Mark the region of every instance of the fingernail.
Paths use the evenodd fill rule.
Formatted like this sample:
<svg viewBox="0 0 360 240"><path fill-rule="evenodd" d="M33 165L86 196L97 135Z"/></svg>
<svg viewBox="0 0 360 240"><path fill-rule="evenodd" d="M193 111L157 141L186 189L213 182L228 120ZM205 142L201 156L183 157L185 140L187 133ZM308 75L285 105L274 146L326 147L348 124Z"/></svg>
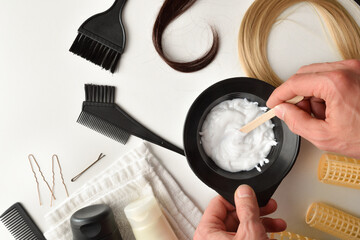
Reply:
<svg viewBox="0 0 360 240"><path fill-rule="evenodd" d="M252 189L247 185L242 185L240 186L239 186L236 192L237 197L239 198L254 197L254 193Z"/></svg>
<svg viewBox="0 0 360 240"><path fill-rule="evenodd" d="M284 118L285 112L282 106L278 105L276 106L275 106L274 110L277 117L283 120Z"/></svg>

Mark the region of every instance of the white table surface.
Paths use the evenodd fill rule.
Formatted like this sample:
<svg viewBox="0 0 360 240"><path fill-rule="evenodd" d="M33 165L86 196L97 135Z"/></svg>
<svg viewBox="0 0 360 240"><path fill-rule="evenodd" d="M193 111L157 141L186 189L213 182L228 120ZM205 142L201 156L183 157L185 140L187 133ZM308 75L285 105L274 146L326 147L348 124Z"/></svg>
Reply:
<svg viewBox="0 0 360 240"><path fill-rule="evenodd" d="M1 186L0 213L16 202L22 202L43 232L49 227L42 217L51 209L48 191L41 181L41 192L44 205L39 207L34 179L27 158L30 153L35 155L47 179L51 178L51 156L57 153L61 162L65 179L70 193L74 192L90 179L125 153L142 141L133 136L125 146L76 123L84 97L84 83L113 85L117 87L116 102L131 115L150 129L168 140L181 147L183 126L188 109L199 94L212 84L230 77L245 76L239 64L237 53L237 36L242 17L253 0L199 0L193 7L170 26L164 36L165 49L174 59L187 60L195 58L205 51L211 42L208 24L215 26L219 32L221 43L219 52L214 62L201 71L189 74L177 72L166 65L155 52L151 38L153 23L163 0L129 0L126 4L123 17L127 33L127 45L120 62L119 72L112 74L68 51L77 34L77 29L85 19L108 8L114 1L80 0L45 1L41 0L26 1L14 0L8 1L0 0L0 78L1 88L0 101L1 105L0 130L1 167L0 178ZM317 180L317 165L322 152L303 139L299 156L292 170L279 187L274 196L280 206L274 216L284 218L288 224L288 230L317 239L335 239L330 236L307 226L304 220L307 207L314 201L324 201L360 217L360 191L352 189L323 184ZM318 17L309 5L302 4L288 11L290 21L284 21L276 27L270 35L269 56L271 64L277 73L284 79L290 76L302 65L317 62L340 60L338 53L326 36ZM215 193L204 184L193 174L184 157L150 143L151 148L193 201L203 210ZM70 179L97 157L101 152L106 154L105 158L73 184ZM58 180L55 207L65 199L65 194ZM342 0L360 23L360 10L346 0ZM13 238L0 223L0 240Z"/></svg>

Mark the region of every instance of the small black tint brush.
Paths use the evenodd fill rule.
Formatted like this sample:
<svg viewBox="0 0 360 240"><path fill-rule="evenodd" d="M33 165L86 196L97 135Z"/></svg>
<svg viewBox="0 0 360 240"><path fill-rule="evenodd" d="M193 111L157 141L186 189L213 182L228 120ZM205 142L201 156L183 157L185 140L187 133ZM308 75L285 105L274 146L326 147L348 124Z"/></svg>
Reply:
<svg viewBox="0 0 360 240"><path fill-rule="evenodd" d="M111 86L103 86L87 84L85 86L85 101L83 102L82 111L77 121L79 123L104 135L124 144L126 143L131 134L133 135L173 151L178 153L184 155L184 150L181 149L163 139L143 126L130 116L115 103L115 87Z"/></svg>
<svg viewBox="0 0 360 240"><path fill-rule="evenodd" d="M102 67L107 70L114 72L121 56L124 50L126 39L124 26L121 18L124 5L127 0L116 0L112 7L106 11L95 15L86 20L80 27L78 30L78 34L71 47L70 51Z"/></svg>
<svg viewBox="0 0 360 240"><path fill-rule="evenodd" d="M44 236L40 230L25 210L20 203L15 203L0 216L0 219L6 227L14 237L15 239L20 240L46 240Z"/></svg>

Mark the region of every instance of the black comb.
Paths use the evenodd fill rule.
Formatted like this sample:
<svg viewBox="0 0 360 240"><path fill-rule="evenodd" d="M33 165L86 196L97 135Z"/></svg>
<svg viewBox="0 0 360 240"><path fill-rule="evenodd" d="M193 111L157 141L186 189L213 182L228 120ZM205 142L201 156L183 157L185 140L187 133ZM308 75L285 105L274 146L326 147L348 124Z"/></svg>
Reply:
<svg viewBox="0 0 360 240"><path fill-rule="evenodd" d="M20 203L15 203L0 216L0 219L6 227L14 237L15 239L20 240L46 240L46 239L40 230Z"/></svg>
<svg viewBox="0 0 360 240"><path fill-rule="evenodd" d="M80 27L78 30L78 34L71 47L70 51L114 73L118 62L124 50L126 41L124 28L121 17L123 8L126 0L116 0L112 7L106 11L95 15L86 20Z"/></svg>
<svg viewBox="0 0 360 240"><path fill-rule="evenodd" d="M139 123L130 116L115 103L115 87L111 86L105 86L86 84L85 87L85 101L83 102L82 111L77 121L79 123L104 135L124 144L126 143L131 134L133 135L173 151L178 153L184 155L184 150L180 149L152 132Z"/></svg>

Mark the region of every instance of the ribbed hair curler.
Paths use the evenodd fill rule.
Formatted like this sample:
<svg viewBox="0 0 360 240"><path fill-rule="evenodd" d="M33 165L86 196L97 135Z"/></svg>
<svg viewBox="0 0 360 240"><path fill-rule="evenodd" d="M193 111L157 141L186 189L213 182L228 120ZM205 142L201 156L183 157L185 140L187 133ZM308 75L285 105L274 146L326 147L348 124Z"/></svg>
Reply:
<svg viewBox="0 0 360 240"><path fill-rule="evenodd" d="M311 204L307 211L306 218L306 223L315 228L332 235L341 239L351 240L360 239L360 219L347 213L342 211L323 203L318 202Z"/></svg>
<svg viewBox="0 0 360 240"><path fill-rule="evenodd" d="M319 163L318 170L318 177L319 181L324 182L322 183L330 184L358 189L360 189L360 160L343 156L327 153L326 153L321 156Z"/></svg>
<svg viewBox="0 0 360 240"><path fill-rule="evenodd" d="M283 240L316 240L311 238L310 238L299 235L291 232L285 231L281 232L271 233L268 234L270 239Z"/></svg>

